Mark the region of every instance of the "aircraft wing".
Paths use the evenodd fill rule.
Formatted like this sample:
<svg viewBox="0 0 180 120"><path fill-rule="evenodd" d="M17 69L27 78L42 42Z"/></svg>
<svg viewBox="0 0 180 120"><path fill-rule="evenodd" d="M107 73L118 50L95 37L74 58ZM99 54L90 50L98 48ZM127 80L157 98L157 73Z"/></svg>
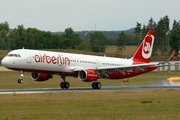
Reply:
<svg viewBox="0 0 180 120"><path fill-rule="evenodd" d="M153 63L139 64L132 65L122 66L115 66L111 67L113 66L107 67L103 67L89 68L74 68L73 71L78 71L86 69L94 70L98 70L96 71L101 70L108 70L106 71L111 70L116 70L120 72L126 71L127 70L131 70L138 69L143 71L143 68L147 68L158 67L156 65L160 64L158 63L160 62L151 62Z"/></svg>
<svg viewBox="0 0 180 120"><path fill-rule="evenodd" d="M166 63L173 60L174 56L176 52L176 49L174 49L168 60L161 62L159 63L161 64Z"/></svg>
<svg viewBox="0 0 180 120"><path fill-rule="evenodd" d="M142 68L148 68L148 67L156 67L156 66L154 66L154 65L158 65L159 64L159 62L154 62L154 63L146 63L146 64L135 64L135 65L127 65L127 66L117 66L117 67L98 67L97 70L103 70L103 69L126 69L126 70L133 70L133 69L142 69ZM153 66L152 66L153 65Z"/></svg>

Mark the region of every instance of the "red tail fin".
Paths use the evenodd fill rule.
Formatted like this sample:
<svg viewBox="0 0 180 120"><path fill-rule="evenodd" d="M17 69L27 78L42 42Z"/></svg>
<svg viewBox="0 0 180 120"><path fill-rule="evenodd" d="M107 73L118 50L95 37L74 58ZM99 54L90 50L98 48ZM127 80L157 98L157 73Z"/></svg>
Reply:
<svg viewBox="0 0 180 120"><path fill-rule="evenodd" d="M140 45L138 49L132 59L134 62L134 64L141 63L149 63L151 58L152 50L154 42L155 34L156 36L156 31L154 31L150 30L146 35L144 39Z"/></svg>

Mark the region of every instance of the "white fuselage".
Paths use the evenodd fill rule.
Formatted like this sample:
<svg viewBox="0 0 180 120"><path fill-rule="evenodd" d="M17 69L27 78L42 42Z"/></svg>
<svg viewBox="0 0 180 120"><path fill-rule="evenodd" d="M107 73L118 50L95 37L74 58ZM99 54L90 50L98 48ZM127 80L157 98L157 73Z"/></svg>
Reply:
<svg viewBox="0 0 180 120"><path fill-rule="evenodd" d="M73 54L69 53L53 52L43 51L35 50L23 49L19 49L17 50L11 51L7 56L3 58L2 63L4 66L10 69L21 71L33 72L46 73L46 72L49 73L49 72L55 74L66 72L73 73L74 69L93 69L93 70L99 67L114 67L132 65L133 63L132 59L125 59L108 57L96 56L89 55Z"/></svg>

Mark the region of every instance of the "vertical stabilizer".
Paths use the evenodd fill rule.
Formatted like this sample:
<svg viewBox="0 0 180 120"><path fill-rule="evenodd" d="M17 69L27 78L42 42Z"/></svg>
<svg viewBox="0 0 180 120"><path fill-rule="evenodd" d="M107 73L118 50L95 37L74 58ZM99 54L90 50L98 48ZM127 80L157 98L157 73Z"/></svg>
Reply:
<svg viewBox="0 0 180 120"><path fill-rule="evenodd" d="M132 59L134 62L134 64L145 63L149 63L151 58L153 46L156 33L156 31L154 31L150 30L146 35L144 39L140 45Z"/></svg>

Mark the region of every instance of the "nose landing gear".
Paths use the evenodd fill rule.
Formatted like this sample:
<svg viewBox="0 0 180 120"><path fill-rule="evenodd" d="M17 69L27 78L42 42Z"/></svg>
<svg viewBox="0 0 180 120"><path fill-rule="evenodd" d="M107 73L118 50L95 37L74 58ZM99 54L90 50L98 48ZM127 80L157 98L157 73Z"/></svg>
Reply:
<svg viewBox="0 0 180 120"><path fill-rule="evenodd" d="M20 84L24 83L23 82L23 79L22 79L24 72L25 71L19 71L20 77L21 78L16 81Z"/></svg>

